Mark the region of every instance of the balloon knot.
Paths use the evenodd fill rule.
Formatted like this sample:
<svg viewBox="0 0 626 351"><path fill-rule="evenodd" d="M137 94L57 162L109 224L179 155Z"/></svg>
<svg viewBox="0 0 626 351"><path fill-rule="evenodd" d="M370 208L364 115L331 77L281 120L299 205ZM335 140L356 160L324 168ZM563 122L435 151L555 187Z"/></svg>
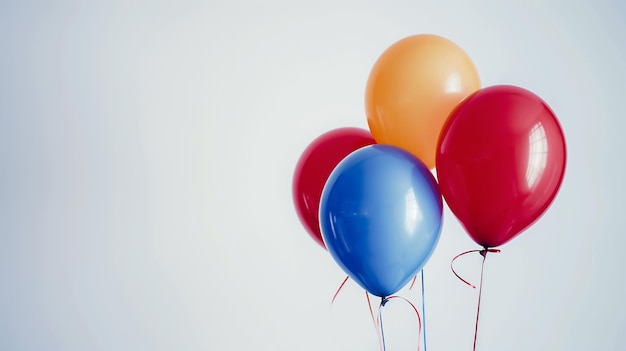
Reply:
<svg viewBox="0 0 626 351"><path fill-rule="evenodd" d="M490 249L486 247L484 249L479 251L480 255L484 257L486 257L486 255L488 252L493 253L498 253L501 251L498 249Z"/></svg>
<svg viewBox="0 0 626 351"><path fill-rule="evenodd" d="M389 298L385 297L381 297L381 306L385 306L385 305L389 300Z"/></svg>

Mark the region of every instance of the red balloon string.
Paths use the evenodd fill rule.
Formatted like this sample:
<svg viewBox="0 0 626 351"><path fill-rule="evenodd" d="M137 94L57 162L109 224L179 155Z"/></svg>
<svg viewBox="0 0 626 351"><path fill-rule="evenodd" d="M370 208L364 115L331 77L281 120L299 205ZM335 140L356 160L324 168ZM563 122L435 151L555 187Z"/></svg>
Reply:
<svg viewBox="0 0 626 351"><path fill-rule="evenodd" d="M417 276L416 274L413 278L413 279L410 285L409 289L410 291L413 287L416 281L417 277Z"/></svg>
<svg viewBox="0 0 626 351"><path fill-rule="evenodd" d="M366 298L367 300L370 313L375 328L377 329L377 323L374 316L373 310L370 299L369 294L366 290L365 292ZM345 276L347 277L343 280L338 289L334 295L331 302L331 306L333 304L336 298L341 290L348 280L350 276ZM378 335L379 341L380 350L383 351L383 346L380 335Z"/></svg>
<svg viewBox="0 0 626 351"><path fill-rule="evenodd" d="M473 288L477 288L476 287L461 277L454 271L453 264L456 259L466 254L474 252L479 252L483 259L482 259L480 275L479 288L477 307L473 345L473 351L476 351L477 335L478 331L480 310L482 290L483 276L484 269L484 265L486 258L488 252L494 253L498 253L501 251L498 249L490 249L486 247L481 250L472 250L464 252L454 257L451 262L451 268L455 276L465 283Z"/></svg>
<svg viewBox="0 0 626 351"><path fill-rule="evenodd" d="M469 250L471 251L466 251L455 256L452 260L450 264L451 269L455 276L463 282L469 286L473 288L477 288L475 286L464 279L458 275L454 269L454 267L453 265L455 261L456 260L460 257L470 253L476 252L480 252L482 250Z"/></svg>
<svg viewBox="0 0 626 351"><path fill-rule="evenodd" d="M375 329L377 330L377 334L379 345L380 351L384 351L384 348L382 340L381 335L382 334L378 333L378 329L377 322L374 316L374 315L369 294L366 290L365 293L368 303L368 305L371 317L374 324Z"/></svg>
<svg viewBox="0 0 626 351"><path fill-rule="evenodd" d="M379 338L382 342L382 350L386 351L386 347L385 343L383 323L382 316L382 307L390 300L395 299L399 299L409 304L416 314L418 323L417 351L421 350L420 349L420 340L421 340L420 336L422 332L422 321L418 309L408 300L400 296L396 296L382 297L381 302L378 309L378 314L377 318L376 323L380 332L380 338Z"/></svg>
<svg viewBox="0 0 626 351"><path fill-rule="evenodd" d="M382 308L389 300L394 299L400 299L404 301L411 306L416 314L418 322L418 340L417 351L421 350L420 349L420 336L422 332L422 320L419 312L415 305L408 300L400 296L393 296L385 297L381 298L381 302L378 311L378 315L375 319L369 293L365 291L366 298L367 300L371 318L377 330L380 330L380 333L377 333L378 335L380 350L382 351L386 351L382 319ZM331 304L332 305L337 296L349 278L347 275L346 277L342 282L332 299ZM422 294L424 289L424 285L423 270L422 271ZM417 276L415 276L414 279L415 280ZM422 302L423 305L423 299Z"/></svg>
<svg viewBox="0 0 626 351"><path fill-rule="evenodd" d="M368 303L368 305L371 317L374 324L376 327L376 323L375 318L374 316L372 307L371 302L369 295L369 294L366 290L365 293Z"/></svg>
<svg viewBox="0 0 626 351"><path fill-rule="evenodd" d="M334 295L331 302L331 306L333 304L337 296L349 278L349 276L346 276L346 277L343 281Z"/></svg>
<svg viewBox="0 0 626 351"><path fill-rule="evenodd" d="M477 306L476 318L475 325L475 330L473 344L473 351L477 350L476 349L477 337L479 321L480 308L482 291L483 274L484 268L484 263L486 259L486 251L483 253L481 250L481 254L483 257L481 265L480 279L479 286L479 290Z"/></svg>

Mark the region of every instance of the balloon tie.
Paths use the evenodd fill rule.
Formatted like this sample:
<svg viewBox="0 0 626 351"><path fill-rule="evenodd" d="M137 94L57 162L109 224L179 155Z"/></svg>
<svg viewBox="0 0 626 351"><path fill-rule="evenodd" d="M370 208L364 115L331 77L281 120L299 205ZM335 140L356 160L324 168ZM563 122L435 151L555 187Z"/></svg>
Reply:
<svg viewBox="0 0 626 351"><path fill-rule="evenodd" d="M420 335L422 332L422 321L418 310L413 303L403 297L394 295L395 296L381 297L381 301L378 310L378 314L376 322L377 326L380 331L380 338L382 345L382 350L386 351L383 323L382 316L382 308L392 299L399 299L409 304L416 314L418 323L417 351L421 350L420 349Z"/></svg>
<svg viewBox="0 0 626 351"><path fill-rule="evenodd" d="M498 249L490 249L485 247L484 249L480 250L472 250L466 251L455 256L452 260L450 266L452 271L457 278L469 286L473 288L477 288L475 286L466 280L461 277L455 270L453 265L455 261L456 260L462 256L463 256L470 253L479 252L481 256L486 257L487 252L495 253L499 253L501 251Z"/></svg>
<svg viewBox="0 0 626 351"><path fill-rule="evenodd" d="M473 288L477 288L476 287L461 277L454 271L453 264L456 259L466 254L474 252L478 252L483 258L481 264L480 278L479 285L479 289L476 315L474 336L473 345L473 351L476 351L477 335L478 331L480 310L482 291L483 280L484 266L487 254L488 252L494 253L498 253L501 251L498 249L490 249L486 247L481 250L472 250L464 252L454 257L451 262L451 268L453 273L462 281Z"/></svg>
<svg viewBox="0 0 626 351"><path fill-rule="evenodd" d="M349 277L350 276L346 276L346 277L341 284L338 289L335 293L331 301L331 305L333 304L337 296L342 289L346 282L348 281Z"/></svg>

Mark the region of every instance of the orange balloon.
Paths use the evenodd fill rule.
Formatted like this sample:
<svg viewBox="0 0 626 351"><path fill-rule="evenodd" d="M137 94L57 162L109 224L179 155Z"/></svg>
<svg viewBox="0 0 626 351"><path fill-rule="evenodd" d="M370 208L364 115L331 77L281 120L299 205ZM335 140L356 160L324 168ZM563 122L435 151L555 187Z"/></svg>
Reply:
<svg viewBox="0 0 626 351"><path fill-rule="evenodd" d="M369 129L378 144L390 144L404 149L415 155L431 169L435 166L436 149L439 135L448 116L460 101L480 88L480 79L473 62L461 48L449 40L439 36L427 34L421 34L405 38L393 44L380 56L370 72L366 90L366 112Z"/></svg>

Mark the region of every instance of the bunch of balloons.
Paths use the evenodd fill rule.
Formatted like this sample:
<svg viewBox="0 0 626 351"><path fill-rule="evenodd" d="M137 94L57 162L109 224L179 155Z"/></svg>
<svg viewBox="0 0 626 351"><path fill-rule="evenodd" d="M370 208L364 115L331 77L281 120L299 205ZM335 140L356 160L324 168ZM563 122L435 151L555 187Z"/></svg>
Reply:
<svg viewBox="0 0 626 351"><path fill-rule="evenodd" d="M566 149L563 133L555 114L540 97L521 87L506 85L482 87L476 68L467 54L452 41L437 35L421 34L405 38L391 45L378 59L370 72L365 95L366 114L369 131L357 128L339 128L321 135L308 146L298 161L293 178L293 199L298 216L311 237L328 251L341 268L368 293L384 298L398 292L424 266L436 247L442 228L443 199L472 239L484 249L495 248L506 243L524 231L546 211L559 190L566 164Z"/></svg>

